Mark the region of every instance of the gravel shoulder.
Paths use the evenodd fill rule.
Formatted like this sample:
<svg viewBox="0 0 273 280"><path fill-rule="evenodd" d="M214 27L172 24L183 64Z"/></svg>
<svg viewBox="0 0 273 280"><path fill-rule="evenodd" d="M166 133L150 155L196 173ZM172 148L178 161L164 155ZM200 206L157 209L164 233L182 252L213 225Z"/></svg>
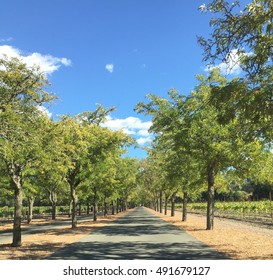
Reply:
<svg viewBox="0 0 273 280"><path fill-rule="evenodd" d="M221 218L215 218L214 225L214 230L210 231L206 230L206 217L204 216L193 214L188 214L188 221L184 222L181 221L181 212L175 212L175 217L166 216L157 212L150 210L151 211L165 220L184 230L201 241L218 251L226 254L231 258L237 260L273 260L273 227L261 227L258 225L247 223L239 221Z"/></svg>

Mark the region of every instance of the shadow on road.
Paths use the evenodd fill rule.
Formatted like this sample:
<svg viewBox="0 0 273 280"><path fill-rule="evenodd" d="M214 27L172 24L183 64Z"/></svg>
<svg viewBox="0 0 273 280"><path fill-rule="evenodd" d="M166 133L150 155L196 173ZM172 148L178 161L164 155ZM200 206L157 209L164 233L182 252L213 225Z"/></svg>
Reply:
<svg viewBox="0 0 273 280"><path fill-rule="evenodd" d="M137 243L128 242L114 243L108 242L103 244L99 242L82 242L74 245L70 246L69 250L64 249L52 255L50 259L90 260L103 260L107 259L118 260L147 259L146 260L203 260L228 259L226 255L216 252L212 252L207 246L192 242L190 243L166 243L162 244L137 242Z"/></svg>
<svg viewBox="0 0 273 280"><path fill-rule="evenodd" d="M126 215L121 217L104 227L95 229L90 235L85 237L78 242L58 251L49 257L49 259L91 260L104 260L108 259L117 260L145 259L150 260L177 260L181 259L188 260L229 259L226 255L213 250L177 227L164 221L158 217L152 214L144 208L140 207L130 212Z"/></svg>
<svg viewBox="0 0 273 280"><path fill-rule="evenodd" d="M178 230L174 225L168 224L162 225L161 223L155 224L150 223L152 222L138 223L136 220L134 223L126 222L126 220L122 220L122 221L112 223L112 224L106 227L96 229L96 234L102 234L108 236L118 236L118 235L122 236L126 233L126 236L138 236L149 235L168 234L171 232L175 235L181 235L181 230Z"/></svg>

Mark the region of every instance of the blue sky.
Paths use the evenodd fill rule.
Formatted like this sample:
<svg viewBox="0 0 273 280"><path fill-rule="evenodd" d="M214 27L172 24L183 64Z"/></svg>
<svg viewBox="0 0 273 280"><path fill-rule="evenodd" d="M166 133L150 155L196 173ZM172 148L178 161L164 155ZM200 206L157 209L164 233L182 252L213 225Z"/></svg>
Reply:
<svg viewBox="0 0 273 280"><path fill-rule="evenodd" d="M1 0L0 21L0 53L23 57L27 63L40 63L52 85L49 89L57 94L58 100L48 108L53 115L62 114L69 114L73 115L85 111L91 111L96 108L95 104L99 103L106 107L117 106L116 111L112 113L107 126L117 129L122 127L143 145L150 139L147 130L150 124L149 118L136 114L133 109L138 102L145 100L145 95L151 93L165 97L169 89L175 88L186 95L196 85L195 75L204 72L204 64L202 60L202 50L197 43L197 35L207 36L210 32L209 23L210 15L202 13L197 9L205 0L73 0L49 0L45 1L27 0ZM138 149L130 152L132 156L144 156L143 152Z"/></svg>

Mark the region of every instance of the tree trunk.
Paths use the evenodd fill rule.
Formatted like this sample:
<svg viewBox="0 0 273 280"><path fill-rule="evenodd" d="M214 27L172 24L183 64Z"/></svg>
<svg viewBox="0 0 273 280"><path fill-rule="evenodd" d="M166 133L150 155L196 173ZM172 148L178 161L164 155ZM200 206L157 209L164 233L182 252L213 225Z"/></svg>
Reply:
<svg viewBox="0 0 273 280"><path fill-rule="evenodd" d="M188 196L187 192L184 192L183 195L183 204L182 217L182 221L187 221L187 208Z"/></svg>
<svg viewBox="0 0 273 280"><path fill-rule="evenodd" d="M93 206L93 221L97 221L97 191L96 187L94 187L94 191Z"/></svg>
<svg viewBox="0 0 273 280"><path fill-rule="evenodd" d="M78 206L78 215L81 216L82 212L82 205L79 201Z"/></svg>
<svg viewBox="0 0 273 280"><path fill-rule="evenodd" d="M52 220L56 220L57 206L56 202L52 202L52 203L51 207L52 205L51 216Z"/></svg>
<svg viewBox="0 0 273 280"><path fill-rule="evenodd" d="M8 173L9 173L11 186L14 191L14 211L13 232L13 237L12 246L14 247L18 247L22 245L21 230L22 210L23 190L22 177L22 173L21 166L18 165L13 163L9 163L8 165L7 163Z"/></svg>
<svg viewBox="0 0 273 280"><path fill-rule="evenodd" d="M112 215L116 214L115 213L115 208L114 201L112 201Z"/></svg>
<svg viewBox="0 0 273 280"><path fill-rule="evenodd" d="M162 191L160 191L159 203L160 213L164 212L163 211L163 202L162 195Z"/></svg>
<svg viewBox="0 0 273 280"><path fill-rule="evenodd" d="M104 201L104 216L107 216L108 212L107 214L107 201L106 196L105 194Z"/></svg>
<svg viewBox="0 0 273 280"><path fill-rule="evenodd" d="M49 197L51 202L52 210L51 212L52 220L55 220L56 218L56 214L57 198L57 194L56 190L49 190Z"/></svg>
<svg viewBox="0 0 273 280"><path fill-rule="evenodd" d="M21 226L22 208L22 200L23 196L22 189L20 186L19 188L15 189L14 195L15 193L14 214L13 233L13 239L12 246L14 247L18 247L22 245L21 232Z"/></svg>
<svg viewBox="0 0 273 280"><path fill-rule="evenodd" d="M81 181L77 176L79 174L81 167L79 163L80 162L77 162L75 167L73 170L69 170L68 174L67 175L67 180L69 184L70 188L70 192L72 201L72 229L77 228L77 208L78 198L76 194L76 189L78 185L79 185Z"/></svg>
<svg viewBox="0 0 273 280"><path fill-rule="evenodd" d="M72 212L72 208L73 202L71 199L69 206L68 216L70 219Z"/></svg>
<svg viewBox="0 0 273 280"><path fill-rule="evenodd" d="M208 170L207 176L208 186L208 192L207 211L207 230L212 230L214 226L214 183L215 171L213 167L209 167Z"/></svg>
<svg viewBox="0 0 273 280"><path fill-rule="evenodd" d="M116 213L119 213L119 199L117 197L116 204Z"/></svg>
<svg viewBox="0 0 273 280"><path fill-rule="evenodd" d="M28 197L28 208L27 223L29 224L31 223L33 216L33 210L34 200L35 200L34 196L30 196L32 197Z"/></svg>
<svg viewBox="0 0 273 280"><path fill-rule="evenodd" d="M74 186L69 186L71 187L71 191L72 205L72 229L77 228L77 202L78 198L77 200L76 190Z"/></svg>
<svg viewBox="0 0 273 280"><path fill-rule="evenodd" d="M87 215L91 214L90 213L90 205L88 201L87 204L87 208L86 212L87 210Z"/></svg>
<svg viewBox="0 0 273 280"><path fill-rule="evenodd" d="M121 202L121 212L125 211L124 210L124 199L122 197Z"/></svg>
<svg viewBox="0 0 273 280"><path fill-rule="evenodd" d="M168 197L169 196L165 195L165 203L164 207L165 205L164 210L164 215L167 215L168 205Z"/></svg>
<svg viewBox="0 0 273 280"><path fill-rule="evenodd" d="M171 198L171 216L174 216L175 214L175 201L176 193L173 193L172 197Z"/></svg>

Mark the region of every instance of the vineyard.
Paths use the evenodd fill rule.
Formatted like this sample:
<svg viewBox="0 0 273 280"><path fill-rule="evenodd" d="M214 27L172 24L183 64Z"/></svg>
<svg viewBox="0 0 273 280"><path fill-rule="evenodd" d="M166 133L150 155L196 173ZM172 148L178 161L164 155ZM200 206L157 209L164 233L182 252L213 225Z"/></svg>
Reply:
<svg viewBox="0 0 273 280"><path fill-rule="evenodd" d="M255 222L259 222L273 225L273 203L269 200L262 201L253 201L231 202L215 202L215 216L224 218L228 218L241 220ZM188 213L204 214L205 216L207 209L207 203L203 202L196 203L188 203ZM33 206L33 217L50 216L52 211L52 206ZM14 207L3 206L5 207L0 207L0 219L13 219L14 213ZM57 215L69 215L70 211L69 206L58 206L56 210ZM22 216L25 220L27 216L28 207L23 207L22 212ZM182 209L182 204L177 204L176 207L177 211ZM86 213L87 211L86 207L82 207L80 211L82 213Z"/></svg>
<svg viewBox="0 0 273 280"><path fill-rule="evenodd" d="M260 222L273 225L273 207L271 201L267 200L268 201L254 201L232 202L215 202L215 216L226 218L238 219L241 220L255 222ZM189 212L201 214L206 214L207 204L205 203L190 203L188 206Z"/></svg>
<svg viewBox="0 0 273 280"><path fill-rule="evenodd" d="M39 217L47 215L51 215L52 211L52 207L50 206L34 206L33 209L33 218ZM3 206L5 207L0 207L0 219L4 219L6 220L13 219L14 215L14 207ZM69 206L60 206L56 208L57 215L64 215L69 214ZM23 207L22 212L22 218L26 220L27 216L28 207Z"/></svg>

